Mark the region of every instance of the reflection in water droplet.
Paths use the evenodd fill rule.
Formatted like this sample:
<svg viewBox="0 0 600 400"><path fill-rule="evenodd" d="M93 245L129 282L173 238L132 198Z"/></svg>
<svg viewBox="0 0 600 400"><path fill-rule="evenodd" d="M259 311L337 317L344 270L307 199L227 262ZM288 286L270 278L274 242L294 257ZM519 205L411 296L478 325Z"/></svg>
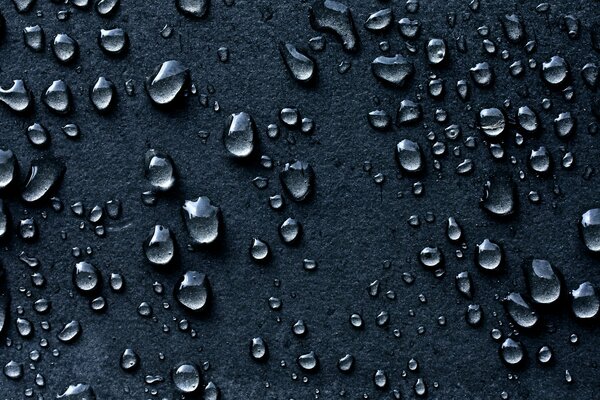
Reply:
<svg viewBox="0 0 600 400"><path fill-rule="evenodd" d="M238 158L245 158L250 156L254 150L257 139L256 128L254 121L250 115L244 112L232 114L228 117L223 135L223 142L226 149L231 156Z"/></svg>
<svg viewBox="0 0 600 400"><path fill-rule="evenodd" d="M190 237L194 245L204 245L214 243L218 238L221 227L221 211L219 207L213 205L209 198L205 196L201 196L195 200L186 200L183 207L183 217Z"/></svg>
<svg viewBox="0 0 600 400"><path fill-rule="evenodd" d="M175 287L175 297L180 304L188 310L195 312L200 312L206 310L210 299L210 287L208 279L206 275L195 271L188 271L180 278Z"/></svg>
<svg viewBox="0 0 600 400"><path fill-rule="evenodd" d="M71 109L71 92L67 84L62 80L55 80L43 94L42 99L43 103L51 110L59 114L67 114Z"/></svg>
<svg viewBox="0 0 600 400"><path fill-rule="evenodd" d="M310 23L313 29L320 31L334 33L337 38L342 42L344 50L351 52L358 50L358 36L355 29L354 23L350 9L345 5L339 2L332 0L316 0L309 9Z"/></svg>
<svg viewBox="0 0 600 400"><path fill-rule="evenodd" d="M164 61L158 68L156 68L152 75L146 79L146 89L152 101L158 105L167 105L173 102L177 99L181 97L189 84L190 78L190 74L189 69L180 62L175 60Z"/></svg>

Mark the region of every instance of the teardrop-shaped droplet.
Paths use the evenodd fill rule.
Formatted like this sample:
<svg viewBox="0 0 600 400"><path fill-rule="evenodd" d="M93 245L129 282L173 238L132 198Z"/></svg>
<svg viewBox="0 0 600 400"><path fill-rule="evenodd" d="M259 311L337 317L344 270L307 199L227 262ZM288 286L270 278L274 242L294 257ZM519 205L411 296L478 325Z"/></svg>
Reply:
<svg viewBox="0 0 600 400"><path fill-rule="evenodd" d="M98 111L103 112L107 111L111 106L116 96L116 90L114 85L111 81L106 78L101 76L96 82L90 90L90 98L94 106Z"/></svg>
<svg viewBox="0 0 600 400"><path fill-rule="evenodd" d="M14 80L12 85L9 89L0 88L0 101L7 106L12 110L18 112L23 112L29 108L33 101L30 93L23 80Z"/></svg>
<svg viewBox="0 0 600 400"><path fill-rule="evenodd" d="M354 53L358 48L358 36L356 32L350 8L340 2L332 0L315 0L309 9L310 23L313 29L320 31L333 33L342 42L344 50Z"/></svg>
<svg viewBox="0 0 600 400"><path fill-rule="evenodd" d="M262 337L256 337L251 340L250 345L250 353L253 359L260 361L265 361L268 356L268 348L266 343Z"/></svg>
<svg viewBox="0 0 600 400"><path fill-rule="evenodd" d="M223 142L226 149L230 155L236 158L245 158L250 156L254 150L257 139L256 128L253 118L247 112L233 113L228 117L223 135Z"/></svg>
<svg viewBox="0 0 600 400"><path fill-rule="evenodd" d="M146 83L146 90L151 99L155 104L163 106L171 103L182 96L184 92L188 87L190 79L190 74L189 69L180 62L175 60L164 61L158 68L156 68L152 75L147 78Z"/></svg>
<svg viewBox="0 0 600 400"><path fill-rule="evenodd" d="M493 242L486 238L482 243L477 245L476 256L476 261L478 266L483 269L489 271L495 271L499 269L502 265L503 259L503 255L502 248L497 244Z"/></svg>
<svg viewBox="0 0 600 400"><path fill-rule="evenodd" d="M502 301L506 311L514 322L520 327L525 328L530 328L537 324L538 320L538 316L529 303L523 298L521 294L514 292L512 292Z"/></svg>
<svg viewBox="0 0 600 400"><path fill-rule="evenodd" d="M29 140L34 146L43 147L49 144L50 138L49 134L46 128L42 125L38 123L34 123L27 128L27 136Z"/></svg>
<svg viewBox="0 0 600 400"><path fill-rule="evenodd" d="M536 132L539 126L538 118L536 113L532 109L527 106L523 106L518 109L517 115L517 119L519 126L521 130L528 133L532 133Z"/></svg>
<svg viewBox="0 0 600 400"><path fill-rule="evenodd" d="M297 360L298 364L303 370L308 371L313 371L317 369L319 365L319 361L317 356L314 351L304 354L300 355Z"/></svg>
<svg viewBox="0 0 600 400"><path fill-rule="evenodd" d="M44 93L42 97L42 100L49 109L59 114L67 114L71 109L71 92L67 84L62 80L55 80Z"/></svg>
<svg viewBox="0 0 600 400"><path fill-rule="evenodd" d="M268 259L270 255L270 250L269 246L266 242L262 240L257 238L253 238L251 243L250 250L250 254L253 260L258 262L262 262Z"/></svg>
<svg viewBox="0 0 600 400"><path fill-rule="evenodd" d="M175 251L175 244L169 228L160 225L156 225L151 229L149 237L144 241L144 252L149 262L155 265L167 265L173 259Z"/></svg>
<svg viewBox="0 0 600 400"><path fill-rule="evenodd" d="M38 52L44 49L45 40L45 36L43 28L39 25L35 25L31 26L24 27L23 33L24 41L27 47L28 47L34 51Z"/></svg>
<svg viewBox="0 0 600 400"><path fill-rule="evenodd" d="M206 275L195 271L188 271L180 278L175 286L174 296L180 304L189 311L200 312L206 310L210 301L210 284Z"/></svg>
<svg viewBox="0 0 600 400"><path fill-rule="evenodd" d="M65 169L64 165L56 159L52 158L40 158L32 161L26 184L21 194L22 199L27 203L31 203L39 201L47 197L58 185L64 173Z"/></svg>
<svg viewBox="0 0 600 400"><path fill-rule="evenodd" d="M381 81L398 87L402 87L408 79L412 77L415 71L414 64L400 54L396 54L394 57L380 56L375 58L371 64L371 69L374 76Z"/></svg>
<svg viewBox="0 0 600 400"><path fill-rule="evenodd" d="M287 219L280 225L279 230L280 236L285 243L295 243L299 241L302 233L302 225L295 219L291 217Z"/></svg>
<svg viewBox="0 0 600 400"><path fill-rule="evenodd" d="M575 316L580 319L589 319L594 318L599 315L600 307L600 301L593 285L589 282L584 282L577 288L571 291L571 304L572 310Z"/></svg>
<svg viewBox="0 0 600 400"><path fill-rule="evenodd" d="M176 0L176 6L179 11L180 12L185 15L196 18L203 18L207 13L210 4L210 0Z"/></svg>
<svg viewBox="0 0 600 400"><path fill-rule="evenodd" d="M80 336L82 329L80 324L77 320L73 320L66 324L65 324L57 336L60 341L64 343L71 343Z"/></svg>
<svg viewBox="0 0 600 400"><path fill-rule="evenodd" d="M121 356L120 361L120 366L124 371L129 372L136 370L139 366L140 359L136 352L133 349L129 348L124 350Z"/></svg>
<svg viewBox="0 0 600 400"><path fill-rule="evenodd" d="M476 304L469 304L465 314L465 318L468 324L475 327L481 325L483 321L483 311L480 305Z"/></svg>
<svg viewBox="0 0 600 400"><path fill-rule="evenodd" d="M279 176L283 187L293 200L298 202L303 201L310 197L313 191L315 176L312 166L306 162L302 161L296 161L292 163L286 163Z"/></svg>
<svg viewBox="0 0 600 400"><path fill-rule="evenodd" d="M78 55L79 50L79 46L77 42L67 34L57 34L53 40L52 47L54 54L58 60L62 63L69 63L73 61Z"/></svg>
<svg viewBox="0 0 600 400"><path fill-rule="evenodd" d="M221 211L219 207L212 204L209 198L205 196L201 196L194 200L186 200L183 207L183 217L190 237L194 245L205 245L213 243L217 240L221 229Z"/></svg>
<svg viewBox="0 0 600 400"><path fill-rule="evenodd" d="M337 365L339 370L344 373L348 373L352 371L354 367L354 357L350 354L346 354L338 360Z"/></svg>
<svg viewBox="0 0 600 400"><path fill-rule="evenodd" d="M516 14L511 14L509 15L504 15L501 19L503 29L505 35L509 42L513 43L517 43L521 41L525 38L525 28L520 16Z"/></svg>
<svg viewBox="0 0 600 400"><path fill-rule="evenodd" d="M562 286L559 271L546 260L538 259L533 259L530 264L528 262L524 267L524 273L531 298L535 303L544 305L551 304L557 301L561 294Z"/></svg>
<svg viewBox="0 0 600 400"><path fill-rule="evenodd" d="M176 181L176 177L174 163L170 156L155 149L150 149L145 154L145 176L154 191L164 192L172 189Z"/></svg>
<svg viewBox="0 0 600 400"><path fill-rule="evenodd" d="M314 60L299 50L293 45L289 43L285 43L281 42L279 47L280 53L285 64L289 72L296 81L304 83L311 81L315 75L315 70L316 68Z"/></svg>
<svg viewBox="0 0 600 400"><path fill-rule="evenodd" d="M547 150L544 146L540 146L539 148L531 150L528 162L531 169L538 174L543 175L547 174L551 169L552 164L549 152Z"/></svg>

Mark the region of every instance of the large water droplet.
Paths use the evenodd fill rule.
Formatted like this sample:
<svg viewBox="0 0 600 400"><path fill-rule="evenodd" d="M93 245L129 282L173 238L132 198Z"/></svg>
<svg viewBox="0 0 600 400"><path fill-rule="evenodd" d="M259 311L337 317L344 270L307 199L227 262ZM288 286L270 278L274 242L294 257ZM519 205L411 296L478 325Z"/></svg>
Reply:
<svg viewBox="0 0 600 400"><path fill-rule="evenodd" d="M210 0L177 0L176 5L177 9L183 14L191 17L198 18L203 18L207 13L210 4Z"/></svg>
<svg viewBox="0 0 600 400"><path fill-rule="evenodd" d="M502 248L497 244L493 242L486 238L482 243L477 245L476 256L476 261L478 266L483 269L489 271L494 271L498 270L501 266L503 261L503 255Z"/></svg>
<svg viewBox="0 0 600 400"><path fill-rule="evenodd" d="M152 101L158 105L166 105L171 103L181 97L189 84L190 78L190 74L189 69L180 62L175 60L164 61L158 68L156 68L152 75L147 78L145 87Z"/></svg>
<svg viewBox="0 0 600 400"><path fill-rule="evenodd" d="M201 377L199 369L194 364L188 363L183 363L173 369L172 376L173 382L177 390L183 393L192 393L196 391L200 386L201 382Z"/></svg>
<svg viewBox="0 0 600 400"><path fill-rule="evenodd" d="M396 144L396 160L402 171L411 174L413 174L421 171L424 166L423 155L420 147L417 143L407 139L404 139Z"/></svg>
<svg viewBox="0 0 600 400"><path fill-rule="evenodd" d="M523 328L532 328L538 321L538 316L529 303L523 298L521 294L514 292L512 292L505 298L502 301L507 313L517 325Z"/></svg>
<svg viewBox="0 0 600 400"><path fill-rule="evenodd" d="M98 111L103 112L107 111L111 106L116 96L116 89L113 83L109 80L101 76L96 82L90 90L90 98L94 106Z"/></svg>
<svg viewBox="0 0 600 400"><path fill-rule="evenodd" d="M174 164L170 156L155 149L151 149L146 152L144 157L145 163L145 176L154 191L164 192L172 189L175 183L176 179Z"/></svg>
<svg viewBox="0 0 600 400"><path fill-rule="evenodd" d="M144 252L149 262L155 265L161 266L170 263L174 256L175 250L175 245L169 228L159 225L155 225L151 230L149 236L144 243Z"/></svg>
<svg viewBox="0 0 600 400"><path fill-rule="evenodd" d="M600 208L595 208L587 211L582 215L579 226L579 230L585 245L589 250L596 253L600 252Z"/></svg>
<svg viewBox="0 0 600 400"><path fill-rule="evenodd" d="M591 282L583 282L578 288L571 291L571 305L573 313L577 318L584 319L589 319L594 318L599 314L600 308L600 301Z"/></svg>
<svg viewBox="0 0 600 400"><path fill-rule="evenodd" d="M371 64L371 67L373 75L382 82L401 87L405 84L406 80L410 78L414 73L414 64L400 54L396 54L394 57L380 56L375 58Z"/></svg>
<svg viewBox="0 0 600 400"><path fill-rule="evenodd" d="M316 30L333 33L343 44L344 49L351 52L358 50L358 39L350 9L345 5L339 2L332 0L316 0L309 9L309 14L311 26Z"/></svg>
<svg viewBox="0 0 600 400"><path fill-rule="evenodd" d="M64 165L55 158L47 158L37 159L32 161L26 184L21 194L22 199L26 202L31 203L39 201L47 197L58 185L64 173L65 169Z"/></svg>
<svg viewBox="0 0 600 400"><path fill-rule="evenodd" d="M507 338L502 344L500 350L501 358L507 365L512 366L516 365L520 363L524 360L525 354L524 349L521 343L511 338Z"/></svg>
<svg viewBox="0 0 600 400"><path fill-rule="evenodd" d="M83 261L76 263L73 272L73 282L77 289L84 293L93 293L99 289L100 283L100 273L95 266L88 262Z"/></svg>
<svg viewBox="0 0 600 400"><path fill-rule="evenodd" d="M516 190L514 183L510 178L504 177L495 177L488 180L484 186L484 194L480 201L482 208L493 216L502 217L510 216L515 213L517 199Z"/></svg>
<svg viewBox="0 0 600 400"><path fill-rule="evenodd" d="M562 287L559 273L547 260L537 259L533 259L530 264L526 264L524 267L524 271L530 296L535 303L540 304L551 304L558 300L560 296Z"/></svg>
<svg viewBox="0 0 600 400"><path fill-rule="evenodd" d="M285 43L281 42L279 47L281 55L288 70L296 81L304 83L311 81L315 75L315 63L312 58L311 58L299 50L293 45L289 43Z"/></svg>
<svg viewBox="0 0 600 400"><path fill-rule="evenodd" d="M213 205L209 198L205 196L201 196L195 200L186 200L183 206L183 216L188 232L193 244L198 245L204 245L214 243L218 238L221 227L221 211L219 207Z"/></svg>
<svg viewBox="0 0 600 400"><path fill-rule="evenodd" d="M114 55L121 54L126 50L128 43L128 35L123 29L119 28L114 28L112 29L101 29L98 38L98 42L102 50L108 54Z"/></svg>
<svg viewBox="0 0 600 400"><path fill-rule="evenodd" d="M180 304L188 310L195 312L201 312L207 309L210 298L210 285L206 275L195 271L188 271L180 278L175 286L175 297Z"/></svg>
<svg viewBox="0 0 600 400"><path fill-rule="evenodd" d="M244 112L232 114L228 117L223 135L223 142L226 149L232 157L241 158L245 158L251 155L255 147L255 143L257 140L256 127L253 119L248 113Z"/></svg>
<svg viewBox="0 0 600 400"><path fill-rule="evenodd" d="M14 111L18 112L22 112L28 109L32 103L32 98L30 93L23 80L14 80L12 86L7 89L0 88L0 101Z"/></svg>
<svg viewBox="0 0 600 400"><path fill-rule="evenodd" d="M71 92L67 84L62 80L55 80L43 94L42 99L43 103L51 110L59 114L67 114L71 109Z"/></svg>
<svg viewBox="0 0 600 400"><path fill-rule="evenodd" d="M283 170L280 173L280 179L284 188L294 201L303 201L310 197L313 191L315 175L312 166L306 162L302 161L296 161L292 163L286 163Z"/></svg>
<svg viewBox="0 0 600 400"><path fill-rule="evenodd" d="M16 157L13 152L9 149L4 149L0 148L0 191L5 189L15 183L18 173L18 165Z"/></svg>
<svg viewBox="0 0 600 400"><path fill-rule="evenodd" d="M80 324L77 320L72 320L63 326L62 330L58 333L57 337L61 342L66 343L70 343L77 339L81 335L82 329Z"/></svg>
<svg viewBox="0 0 600 400"><path fill-rule="evenodd" d="M69 63L73 61L77 56L79 51L79 46L77 42L67 34L57 34L53 40L52 47L54 54L58 60L62 63Z"/></svg>

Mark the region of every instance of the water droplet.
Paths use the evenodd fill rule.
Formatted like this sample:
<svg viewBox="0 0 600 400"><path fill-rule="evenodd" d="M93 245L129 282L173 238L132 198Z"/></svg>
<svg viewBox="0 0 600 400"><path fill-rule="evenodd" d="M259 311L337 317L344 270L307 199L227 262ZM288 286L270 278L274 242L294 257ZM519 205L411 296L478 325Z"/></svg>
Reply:
<svg viewBox="0 0 600 400"><path fill-rule="evenodd" d="M27 128L27 136L29 140L34 146L43 147L49 144L50 138L49 134L46 128L42 125L38 123L34 123Z"/></svg>
<svg viewBox="0 0 600 400"><path fill-rule="evenodd" d="M100 283L100 274L98 270L95 266L88 262L78 262L75 266L73 272L73 282L76 287L83 293L92 293L96 291L99 287Z"/></svg>
<svg viewBox="0 0 600 400"><path fill-rule="evenodd" d="M101 29L98 38L98 42L101 49L108 54L112 55L116 55L121 54L125 51L128 45L128 35L123 29L119 28L115 28L111 29Z"/></svg>
<svg viewBox="0 0 600 400"><path fill-rule="evenodd" d="M268 356L268 348L266 342L260 337L256 337L251 340L250 345L250 353L253 358L258 361L265 361Z"/></svg>
<svg viewBox="0 0 600 400"><path fill-rule="evenodd" d="M391 8L386 8L373 13L368 16L363 26L368 30L375 32L380 32L386 30L391 26L393 19L393 13Z"/></svg>
<svg viewBox="0 0 600 400"><path fill-rule="evenodd" d="M296 81L304 83L310 82L315 75L315 70L316 68L314 60L299 50L293 45L289 43L285 43L281 42L279 46L280 53L284 62L290 73Z"/></svg>
<svg viewBox="0 0 600 400"><path fill-rule="evenodd" d="M12 110L18 112L22 112L28 109L33 102L31 95L28 89L25 84L23 80L13 80L13 83L11 87L7 89L0 88L0 101L7 106Z"/></svg>
<svg viewBox="0 0 600 400"><path fill-rule="evenodd" d="M555 302L559 299L562 289L559 271L554 268L547 260L537 259L533 259L530 264L526 264L524 267L525 276L530 295L533 301L538 304L550 304Z"/></svg>
<svg viewBox="0 0 600 400"><path fill-rule="evenodd" d="M66 64L72 62L78 55L79 50L79 46L77 42L67 34L57 34L53 40L52 47L54 54L59 61Z"/></svg>
<svg viewBox="0 0 600 400"><path fill-rule="evenodd" d="M203 18L207 13L210 4L210 0L177 0L176 5L177 9L183 14L195 18Z"/></svg>
<svg viewBox="0 0 600 400"><path fill-rule="evenodd" d="M374 128L380 130L388 130L391 126L392 120L390 115L386 111L382 110L376 110L369 112L368 117L369 124Z"/></svg>
<svg viewBox="0 0 600 400"><path fill-rule="evenodd" d="M339 370L344 373L348 373L352 371L354 367L354 357L350 354L346 354L338 360L337 365Z"/></svg>
<svg viewBox="0 0 600 400"><path fill-rule="evenodd" d="M45 35L43 30L40 25L34 25L32 26L28 26L24 28L23 33L24 41L27 47L34 51L38 52L43 50L44 48Z"/></svg>
<svg viewBox="0 0 600 400"><path fill-rule="evenodd" d="M394 57L380 56L375 58L371 64L372 73L378 80L398 87L402 87L408 79L414 75L414 64L400 54L396 54Z"/></svg>
<svg viewBox="0 0 600 400"><path fill-rule="evenodd" d="M578 288L571 291L571 304L572 310L575 316L580 319L589 319L594 318L599 314L600 306L600 301L591 282L585 282L580 284Z"/></svg>
<svg viewBox="0 0 600 400"><path fill-rule="evenodd" d="M516 365L522 362L525 356L523 347L521 343L511 338L507 338L502 344L500 350L500 354L502 359L507 365L512 366Z"/></svg>
<svg viewBox="0 0 600 400"><path fill-rule="evenodd" d="M97 400L93 390L91 386L81 383L75 385L71 385L67 388L63 394L57 396L57 399L68 400Z"/></svg>
<svg viewBox="0 0 600 400"><path fill-rule="evenodd" d="M466 315L465 313L465 318L467 322L470 326L481 326L483 319L483 311L480 306L481 305L475 304L470 304L467 308Z"/></svg>
<svg viewBox="0 0 600 400"><path fill-rule="evenodd" d="M244 112L231 114L227 120L223 136L223 142L226 149L231 156L238 158L245 158L250 156L254 150L257 139L256 128L254 121L250 115Z"/></svg>
<svg viewBox="0 0 600 400"><path fill-rule="evenodd" d="M204 195L194 200L186 200L183 206L183 217L190 237L194 245L205 245L214 243L218 238L222 223L221 211L220 207L213 205L210 199Z"/></svg>
<svg viewBox="0 0 600 400"><path fill-rule="evenodd" d="M600 252L600 208L595 208L587 211L582 215L579 226L579 230L585 245L589 250L595 253Z"/></svg>
<svg viewBox="0 0 600 400"><path fill-rule="evenodd" d="M546 62L542 63L542 76L545 82L552 86L561 86L568 82L569 75L570 71L569 67L567 63L562 57L558 56L552 56L550 60Z"/></svg>
<svg viewBox="0 0 600 400"><path fill-rule="evenodd" d="M308 371L314 371L318 368L319 364L319 361L317 356L314 351L304 354L300 355L297 360L298 364L303 370Z"/></svg>
<svg viewBox="0 0 600 400"><path fill-rule="evenodd" d="M154 70L153 74L146 79L146 89L152 101L157 105L162 106L170 104L181 97L189 84L190 78L190 74L189 69L180 62L175 60L170 60L164 62Z"/></svg>
<svg viewBox="0 0 600 400"><path fill-rule="evenodd" d="M127 372L133 371L139 367L139 363L140 361L139 357L133 349L128 348L124 350L121 356L120 361L120 365L123 370Z"/></svg>
<svg viewBox="0 0 600 400"><path fill-rule="evenodd" d="M145 163L145 178L148 180L154 191L163 192L167 191L173 188L176 180L175 169L173 161L170 156L155 149L151 149L146 152L144 157Z"/></svg>
<svg viewBox="0 0 600 400"><path fill-rule="evenodd" d="M411 174L413 174L421 171L424 167L423 155L420 147L417 143L407 139L404 139L396 144L396 160L402 171Z"/></svg>
<svg viewBox="0 0 600 400"><path fill-rule="evenodd" d="M356 32L350 8L339 2L332 0L316 0L309 9L310 23L313 29L320 31L334 33L337 38L342 42L344 50L351 52L358 50L358 36Z"/></svg>
<svg viewBox="0 0 600 400"><path fill-rule="evenodd" d="M120 0L96 0L95 7L97 13L102 16L108 16L114 13L117 9L120 3Z"/></svg>
<svg viewBox="0 0 600 400"><path fill-rule="evenodd" d="M116 89L113 83L109 80L104 77L99 77L95 84L90 90L90 98L94 106L98 111L102 112L106 112L110 108L113 103L116 96Z"/></svg>
<svg viewBox="0 0 600 400"><path fill-rule="evenodd" d="M477 249L476 256L477 265L481 268L488 271L494 271L498 270L501 266L503 261L503 255L502 248L497 244L493 242L486 238L482 243L477 245Z"/></svg>
<svg viewBox="0 0 600 400"><path fill-rule="evenodd" d="M71 343L80 336L82 330L79 321L73 320L68 323L64 325L60 332L58 333L57 337L61 342L66 343Z"/></svg>
<svg viewBox="0 0 600 400"><path fill-rule="evenodd" d="M65 169L64 165L56 159L50 158L40 158L32 161L26 183L21 195L22 199L28 203L32 203L37 202L47 197L57 186L64 173Z"/></svg>
<svg viewBox="0 0 600 400"><path fill-rule="evenodd" d="M210 298L210 287L208 279L206 275L195 271L188 271L181 277L175 287L175 297L180 304L187 309L194 312L201 312L207 309Z"/></svg>
<svg viewBox="0 0 600 400"><path fill-rule="evenodd" d="M17 380L23 377L23 365L14 361L10 360L4 367L3 371L6 377L12 380Z"/></svg>
<svg viewBox="0 0 600 400"><path fill-rule="evenodd" d="M305 200L311 196L313 190L315 175L312 166L306 162L302 161L296 161L292 163L286 163L283 170L280 173L280 179L284 188L294 201L300 202Z"/></svg>
<svg viewBox="0 0 600 400"><path fill-rule="evenodd" d="M162 266L169 264L173 259L175 251L175 244L171 232L168 228L161 225L156 225L151 229L150 234L144 243L144 252L149 262L155 265Z"/></svg>
<svg viewBox="0 0 600 400"><path fill-rule="evenodd" d="M469 273L465 271L458 274L455 279L456 287L459 292L467 298L470 299L472 296L472 282Z"/></svg>
<svg viewBox="0 0 600 400"><path fill-rule="evenodd" d="M43 103L51 110L59 114L67 114L71 109L71 92L67 84L62 80L56 80L47 88L42 97Z"/></svg>
<svg viewBox="0 0 600 400"><path fill-rule="evenodd" d="M530 328L536 325L538 321L538 316L529 303L523 298L521 294L514 292L512 292L505 298L502 301L506 311L514 322L519 326L523 328Z"/></svg>
<svg viewBox="0 0 600 400"><path fill-rule="evenodd" d="M514 214L516 207L517 196L516 195L516 189L513 181L509 178L500 176L496 176L487 181L484 187L484 194L480 201L480 204L485 211L496 217L505 217Z"/></svg>
<svg viewBox="0 0 600 400"><path fill-rule="evenodd" d="M290 244L298 242L300 239L302 231L302 225L294 218L290 217L281 224L279 228L279 232L281 237L284 242Z"/></svg>
<svg viewBox="0 0 600 400"><path fill-rule="evenodd" d="M433 38L428 41L426 48L427 57L430 64L435 65L439 65L445 62L447 54L447 48L445 40L437 38Z"/></svg>
<svg viewBox="0 0 600 400"><path fill-rule="evenodd" d="M538 361L543 364L547 364L551 362L552 361L553 353L550 347L546 345L544 345L538 350L537 357Z"/></svg>

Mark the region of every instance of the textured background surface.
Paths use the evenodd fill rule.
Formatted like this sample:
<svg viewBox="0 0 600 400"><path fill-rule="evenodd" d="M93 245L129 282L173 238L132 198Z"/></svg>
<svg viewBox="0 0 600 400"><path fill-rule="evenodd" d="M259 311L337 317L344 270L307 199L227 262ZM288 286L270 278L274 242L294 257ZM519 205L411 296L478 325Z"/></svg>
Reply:
<svg viewBox="0 0 600 400"><path fill-rule="evenodd" d="M306 48L308 39L319 34L308 23L308 1L237 1L232 7L214 0L207 19L195 22L179 14L171 1L124 1L113 18L39 0L30 13L18 14L9 0L1 0L0 8L7 21L7 35L0 47L0 81L4 86L14 79L24 79L37 97L33 115L16 116L4 107L0 109L0 144L14 150L25 172L31 159L47 152L64 159L68 169L58 194L68 208L58 215L47 207L27 208L39 224L40 240L30 246L13 237L1 253L12 298L12 320L18 305L37 326L33 339L19 339L12 322L8 332L13 346L2 348L0 364L13 359L26 364L25 377L17 383L1 377L0 398L21 399L38 371L46 377L47 387L34 389L50 399L74 382L90 382L99 399L154 398L145 389L158 389L157 398L176 398L167 372L180 360L211 363L203 377L218 384L225 399L287 399L334 398L343 390L348 398L389 398L389 390L377 391L371 380L375 369L385 369L392 389L399 388L405 399L415 396L411 388L418 376L426 379L430 398L498 398L503 390L513 398L594 398L599 390L598 327L577 324L566 306L543 313L544 324L554 327L520 337L529 352L529 365L515 372L503 366L489 332L503 320L502 332L509 333L506 316L495 296L526 288L519 265L526 256L545 257L563 272L569 290L586 280L600 286L599 262L586 253L577 233L577 220L583 211L600 205L598 176L583 180L584 168L600 168L598 137L589 134L591 90L584 87L578 71L585 63L599 61L590 44L589 26L600 21L597 1L553 2L550 15L535 13L536 2L481 1L479 12L471 12L467 2L422 1L417 17L422 23L414 78L405 89L387 89L374 80L369 64L380 52L378 42L388 38L393 53L406 51L396 28L383 36L366 32L361 24L371 12L390 5L397 19L406 15L403 2L349 1L361 39L361 51L349 56L329 34L325 52L313 53L319 68L318 84L305 89L292 82L278 54L277 40L284 40ZM480 136L474 126L476 113L481 107L500 106L506 98L512 102L511 115L523 104L539 111L543 132L517 149L511 137L506 149L518 162L494 161L481 141L474 151L463 147L460 159L450 154L441 159L442 171L434 171L426 135L431 129L441 138L447 123L461 124L464 136L455 143L448 142L450 150L469 135ZM260 130L260 152L282 163L298 157L311 163L316 171L316 196L304 205L287 201L283 212L270 210L267 196L281 192L277 171L228 161L219 137L227 114L243 110L252 114ZM157 64L175 58L188 66L199 92L207 94L207 84L215 88L207 109L193 95L180 110L165 112L152 107L143 89L143 80ZM180 209L183 200L205 194L222 207L226 229L220 250L212 252L189 252ZM516 217L506 222L491 221L478 207L483 182L498 169L508 170L518 182L520 206ZM148 188L142 172L143 153L152 146L170 153L180 174L177 189L150 208L141 204L140 193ZM73 246L94 248L90 259L103 273L108 310L99 316L90 310L87 299L75 292L71 280ZM192 269L208 273L214 293L213 308L206 319L187 315L173 301L171 290L181 272ZM374 97L392 115L402 98L415 99L421 93L425 119L421 125L380 134L369 127L365 114L376 108ZM80 43L80 57L73 67L59 65L50 50L35 54L24 47L21 29L38 22L44 28L48 44L56 33L67 32ZM515 11L522 15L529 36L537 38L536 67L520 79L510 78L507 67L514 59L528 60L522 46L506 44L497 17ZM156 222L170 227L177 237L181 257L168 273L157 272L144 259L141 243ZM428 173L423 177L424 195L416 198L411 192L414 179L398 178L392 150L402 137L418 141L426 150ZM445 100L429 99L423 88L431 71L422 52L425 38L447 37L451 63L436 73L447 82ZM96 237L88 223L83 231L67 205L82 200L88 209L116 197L123 203L123 219L107 222L107 238ZM569 103L543 86L539 73L541 62L558 53L571 63L576 99ZM294 106L317 123L312 138L293 131L295 145L285 139L269 140L264 132L267 125L276 122L280 107ZM474 268L473 247L487 236L503 244L508 259L506 274L488 277ZM485 60L495 67L497 80L492 90L473 89L470 111L457 97L453 88L457 79L468 79L468 68ZM76 110L65 118L50 114L38 99L47 86L60 77L72 87ZM474 280L475 300L486 314L481 328L470 328L463 319L467 303L454 288L454 275L468 269ZM102 74L116 83L119 97L116 108L105 117L96 113L88 98L89 86ZM551 151L556 165L550 177L517 179L531 149L542 143ZM95 41L100 28L124 27L132 45L123 58L106 57ZM418 265L416 255L426 245L440 245L447 259L446 275L440 280ZM299 247L285 246L278 237L277 226L291 214L303 222L305 234ZM462 261L453 255L456 249L445 237L445 219L454 215L463 227L469 247ZM565 110L578 118L577 135L563 143L552 132L552 119ZM48 150L35 150L26 139L25 128L37 120L51 130L52 142ZM21 249L40 258L47 288L33 288L29 276L33 272L17 259ZM274 259L265 266L257 266L247 254L253 235L270 242ZM509 60L483 54L476 28L487 24L500 50L509 49ZM64 346L56 338L57 328L72 319L80 320L84 332L76 343ZM323 366L304 383L295 357L313 349ZM130 376L119 369L119 356L125 347L133 347L142 359L140 371ZM266 365L253 362L248 353L248 341L260 335L269 343L270 357ZM582 24L580 38L572 40L557 25L562 13L577 15ZM543 343L553 347L556 364L540 368L534 354ZM356 371L347 377L339 373L334 363L347 352L356 358ZM128 284L123 294L112 293L107 285L110 272L122 272ZM34 371L29 370L28 352L38 348L41 337L50 341ZM476 162L473 176L458 177L453 169L467 155ZM30 306L39 296L53 301L51 314L38 316ZM59 129L73 121L83 130L80 141L69 141ZM561 146L575 153L576 165L570 172L560 168ZM387 177L380 187L361 167L366 160ZM412 229L406 219L433 212L436 221ZM139 316L135 310L143 300L152 304L157 322ZM347 319L352 312L360 312L367 325L363 331L352 330ZM294 337L290 326L301 317L310 331L305 339ZM174 319L188 318L199 337L178 331ZM386 309L392 318L388 329L375 326L375 315ZM440 126L432 117L437 106L449 111L449 122ZM8 198L14 221L26 214L23 204ZM453 36L465 35L469 53L458 54ZM270 177L268 190L257 190L250 181L257 176ZM145 386L143 376L156 373L166 378L163 384ZM304 257L318 260L319 268L310 274L301 268ZM409 358L419 361L419 371L400 377ZM221 45L230 48L230 62L219 63L216 52ZM366 287L378 278L383 292L371 299ZM268 297L280 297L284 303L280 312L268 309ZM137 93L131 98L125 94L124 81L134 79ZM159 32L166 23L175 27L173 37L164 40ZM541 205L527 201L528 190L540 191ZM402 271L416 274L416 282L409 286L401 280ZM57 10L73 9L69 21L56 20ZM336 71L341 61L350 61L353 67L343 76ZM448 12L456 12L457 25L452 29L445 23ZM155 280L166 285L162 297L151 290ZM541 112L542 97L553 99L550 112ZM41 320L50 320L53 330L44 333L38 325ZM197 133L203 129L211 134L205 145ZM575 377L571 385L564 381L565 368ZM578 345L568 343L572 332L580 335ZM396 291L396 301L383 296L388 289ZM447 326L437 325L439 315L447 317ZM212 101L219 101L220 112L212 111ZM528 98L516 94L527 86ZM391 268L383 269L383 260L391 260ZM31 298L18 288L32 290ZM403 334L394 338L395 327Z"/></svg>

